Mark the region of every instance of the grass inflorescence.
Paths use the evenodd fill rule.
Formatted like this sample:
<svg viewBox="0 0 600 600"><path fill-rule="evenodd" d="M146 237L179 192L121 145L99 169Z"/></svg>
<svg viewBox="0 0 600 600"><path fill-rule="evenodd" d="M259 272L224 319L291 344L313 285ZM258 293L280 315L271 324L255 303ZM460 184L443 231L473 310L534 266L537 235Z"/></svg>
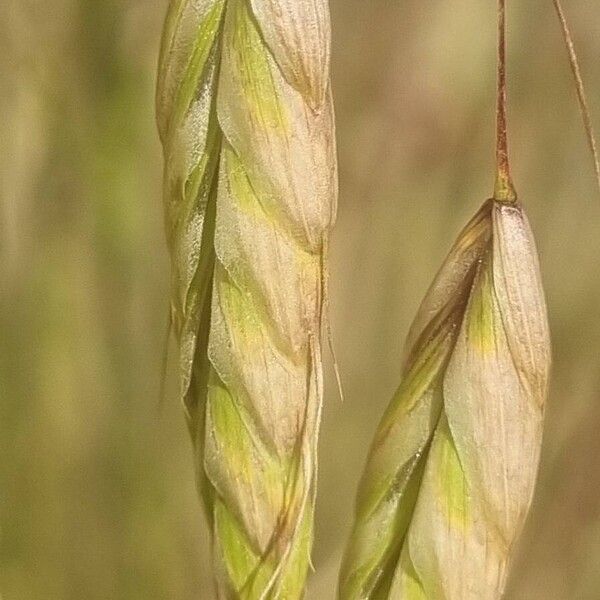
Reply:
<svg viewBox="0 0 600 600"><path fill-rule="evenodd" d="M217 591L219 598L266 599L302 597L310 557L316 476L316 448L323 392L321 345L326 299L327 238L334 219L337 187L333 115L329 77L330 34L327 2L319 0L171 0L165 25L159 70L157 113L165 159L164 192L166 230L172 261L171 323L178 343L181 391L195 448L198 483L213 535Z"/></svg>

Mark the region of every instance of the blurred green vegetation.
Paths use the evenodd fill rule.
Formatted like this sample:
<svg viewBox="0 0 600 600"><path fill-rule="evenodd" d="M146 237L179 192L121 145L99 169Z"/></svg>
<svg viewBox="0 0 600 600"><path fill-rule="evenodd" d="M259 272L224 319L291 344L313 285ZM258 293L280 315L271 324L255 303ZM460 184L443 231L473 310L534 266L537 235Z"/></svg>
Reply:
<svg viewBox="0 0 600 600"><path fill-rule="evenodd" d="M159 394L169 275L161 221L161 156L152 114L155 65L166 0L55 0L50 3L9 0L0 5L0 394L0 587L4 600L113 600L212 599L207 534L194 489L191 452L175 390L173 364L169 367L167 401L161 408ZM332 598L341 549L348 532L355 488L373 430L398 381L403 340L422 295L459 228L492 191L495 3L482 0L463 3L332 0L334 35L333 71L338 121L341 191L339 217L332 250L332 322L347 399L339 402L330 372L322 435L317 537L309 599ZM515 181L537 234L554 338L554 370L538 495L516 559L508 600L596 600L600 590L600 206L560 31L549 0L511 5L509 85L511 146ZM568 7L594 113L600 116L600 11L593 3L574 0Z"/></svg>

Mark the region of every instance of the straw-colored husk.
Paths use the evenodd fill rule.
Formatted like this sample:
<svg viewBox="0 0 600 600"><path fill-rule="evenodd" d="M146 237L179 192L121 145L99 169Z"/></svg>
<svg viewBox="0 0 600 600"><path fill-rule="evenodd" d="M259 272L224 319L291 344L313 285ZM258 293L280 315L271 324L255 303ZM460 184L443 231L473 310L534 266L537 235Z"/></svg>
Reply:
<svg viewBox="0 0 600 600"><path fill-rule="evenodd" d="M160 61L157 100L158 123L165 154L165 209L167 234L172 260L172 321L180 352L181 391L196 452L198 481L213 533L215 570L219 598L290 599L302 597L311 548L316 470L316 447L322 399L321 335L326 299L326 243L334 219L336 198L336 167L333 116L329 79L330 27L326 0L171 0L165 27Z"/></svg>
<svg viewBox="0 0 600 600"><path fill-rule="evenodd" d="M536 251L526 215L517 203L489 200L460 235L428 293L413 324L407 345L408 351L401 384L376 434L360 489L356 521L342 571L340 593L341 599L450 600L492 600L501 597L514 544L521 530L532 498L539 458L550 357L550 343Z"/></svg>

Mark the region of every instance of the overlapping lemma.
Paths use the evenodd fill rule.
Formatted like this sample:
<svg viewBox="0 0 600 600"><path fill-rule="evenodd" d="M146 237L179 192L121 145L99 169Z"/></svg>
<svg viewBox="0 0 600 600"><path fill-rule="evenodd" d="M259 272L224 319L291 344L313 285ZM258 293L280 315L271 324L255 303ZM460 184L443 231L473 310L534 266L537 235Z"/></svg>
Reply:
<svg viewBox="0 0 600 600"><path fill-rule="evenodd" d="M322 400L321 337L326 280L325 274L327 238L334 219L337 190L333 116L329 78L330 28L327 3L323 0L172 0L165 25L157 97L159 126L165 154L165 199L167 234L172 258L172 321L179 344L182 391L197 457L198 480L212 527L218 596L229 599L291 599L302 597L312 541L317 437Z"/></svg>
<svg viewBox="0 0 600 600"><path fill-rule="evenodd" d="M495 600L502 596L512 549L520 533L532 499L537 472L550 361L550 346L546 310L535 246L526 216L516 203L488 200L460 235L423 302L410 333L401 384L378 429L360 487L353 533L346 553L340 583L340 599L449 600Z"/></svg>

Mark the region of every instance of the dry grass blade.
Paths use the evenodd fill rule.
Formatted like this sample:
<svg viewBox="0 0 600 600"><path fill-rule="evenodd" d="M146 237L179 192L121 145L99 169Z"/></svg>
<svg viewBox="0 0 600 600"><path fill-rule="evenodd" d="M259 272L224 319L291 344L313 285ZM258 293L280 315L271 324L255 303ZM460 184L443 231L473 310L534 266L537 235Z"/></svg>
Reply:
<svg viewBox="0 0 600 600"><path fill-rule="evenodd" d="M520 535L533 495L537 473L550 365L550 343L545 303L535 245L526 215L518 203L510 175L506 129L505 40L504 0L499 0L499 37L496 178L494 198L486 202L459 237L426 296L409 333L401 384L380 424L373 443L359 491L354 529L344 559L340 582L340 600L497 600L502 596L514 544Z"/></svg>
<svg viewBox="0 0 600 600"><path fill-rule="evenodd" d="M172 259L172 320L180 351L181 390L196 451L198 482L213 533L218 598L256 600L301 598L310 559L316 479L316 448L322 401L321 342L326 294L327 239L334 219L337 187L333 116L329 78L330 30L326 0L171 0L164 31L157 95L158 124L165 155L165 208L167 236Z"/></svg>
<svg viewBox="0 0 600 600"><path fill-rule="evenodd" d="M575 81L578 101L589 146L593 157L597 184L600 192L600 162L594 130L591 118L580 67L571 32L560 0L552 0L559 19L568 52L571 69Z"/></svg>

